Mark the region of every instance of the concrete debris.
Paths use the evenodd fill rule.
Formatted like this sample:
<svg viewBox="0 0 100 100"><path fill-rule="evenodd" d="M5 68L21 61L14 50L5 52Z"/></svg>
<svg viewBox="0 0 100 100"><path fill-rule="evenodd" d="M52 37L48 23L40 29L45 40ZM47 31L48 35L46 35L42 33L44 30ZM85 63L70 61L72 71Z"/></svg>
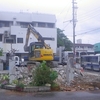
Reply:
<svg viewBox="0 0 100 100"><path fill-rule="evenodd" d="M76 77L75 76L74 81L73 80L70 86L64 86L66 87L61 86L61 90L66 91L84 91L82 90L88 91L99 90L100 88L100 76L96 77L98 76L90 75L86 75L83 77Z"/></svg>
<svg viewBox="0 0 100 100"><path fill-rule="evenodd" d="M83 70L76 70L74 71L79 72L74 75L74 81L73 79L70 85L70 86L66 84L66 77L65 66L62 66L60 67L52 69L55 70L58 72L58 77L56 81L60 86L61 91L80 91L78 90L82 91L86 90L85 91L99 90L100 88L100 75L98 75L90 74L86 72ZM77 74L79 73L82 72L82 76L81 74Z"/></svg>

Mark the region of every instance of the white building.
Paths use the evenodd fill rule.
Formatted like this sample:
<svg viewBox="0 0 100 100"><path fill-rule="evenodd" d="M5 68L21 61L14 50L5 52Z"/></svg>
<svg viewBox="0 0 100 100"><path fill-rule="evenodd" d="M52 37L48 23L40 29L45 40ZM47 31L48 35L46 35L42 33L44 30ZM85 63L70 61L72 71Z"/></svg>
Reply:
<svg viewBox="0 0 100 100"><path fill-rule="evenodd" d="M94 54L94 49L92 44L84 44L80 43L82 44L77 43L76 45L75 43L75 51L77 56L83 55L86 54Z"/></svg>
<svg viewBox="0 0 100 100"><path fill-rule="evenodd" d="M25 38L26 40L27 27L29 23L33 23L32 24L37 31L46 39L45 42L50 45L54 52L55 53L56 53L57 43L57 32L55 24L56 26L56 19L55 15L48 14L32 13L26 13L22 12L18 13L8 12L0 12L0 47L3 48L4 52L7 52L11 50L11 48L17 50L16 53L23 54L21 53L25 53L24 50ZM31 42L35 42L37 41L35 37L31 35L30 34L29 43ZM11 39L9 37L8 39L10 33ZM53 39L53 40L50 39L54 38ZM11 42L12 39L12 43Z"/></svg>

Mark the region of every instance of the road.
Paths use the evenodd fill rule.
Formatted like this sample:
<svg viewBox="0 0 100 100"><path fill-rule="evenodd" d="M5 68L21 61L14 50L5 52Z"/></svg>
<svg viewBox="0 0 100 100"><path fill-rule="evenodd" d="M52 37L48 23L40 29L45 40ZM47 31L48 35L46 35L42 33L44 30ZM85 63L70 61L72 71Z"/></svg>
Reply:
<svg viewBox="0 0 100 100"><path fill-rule="evenodd" d="M81 91L77 92L49 92L35 93L20 93L12 92L4 90L0 90L0 100L100 100L100 91L96 92L98 91L92 92L87 92L83 91L79 92Z"/></svg>
<svg viewBox="0 0 100 100"><path fill-rule="evenodd" d="M100 76L100 72L98 71L86 70L84 70L84 72L90 75Z"/></svg>

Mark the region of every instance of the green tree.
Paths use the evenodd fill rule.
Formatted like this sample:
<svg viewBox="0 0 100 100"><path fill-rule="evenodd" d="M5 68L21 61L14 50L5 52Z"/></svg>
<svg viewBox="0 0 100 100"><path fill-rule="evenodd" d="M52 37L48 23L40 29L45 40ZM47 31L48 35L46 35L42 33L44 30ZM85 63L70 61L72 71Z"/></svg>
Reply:
<svg viewBox="0 0 100 100"><path fill-rule="evenodd" d="M62 46L64 46L66 51L71 51L72 49L71 50L72 46L72 42L66 37L68 36L64 36L66 35L62 32L65 31L58 28L57 29L57 47Z"/></svg>

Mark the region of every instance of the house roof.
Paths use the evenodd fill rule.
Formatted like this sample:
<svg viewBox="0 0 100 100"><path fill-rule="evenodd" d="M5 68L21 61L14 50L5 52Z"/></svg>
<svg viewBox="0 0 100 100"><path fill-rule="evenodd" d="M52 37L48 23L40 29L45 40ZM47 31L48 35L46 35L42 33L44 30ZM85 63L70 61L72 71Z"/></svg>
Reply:
<svg viewBox="0 0 100 100"><path fill-rule="evenodd" d="M75 46L86 46L93 47L95 45L89 44L75 44Z"/></svg>

